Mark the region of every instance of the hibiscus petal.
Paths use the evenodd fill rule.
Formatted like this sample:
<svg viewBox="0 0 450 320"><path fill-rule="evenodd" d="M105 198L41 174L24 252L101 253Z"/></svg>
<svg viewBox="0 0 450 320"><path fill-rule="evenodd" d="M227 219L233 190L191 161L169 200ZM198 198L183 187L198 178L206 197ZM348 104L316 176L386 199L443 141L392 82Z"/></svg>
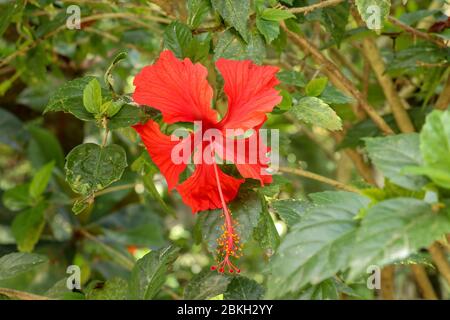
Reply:
<svg viewBox="0 0 450 320"><path fill-rule="evenodd" d="M141 124L133 126L133 127L140 136L153 162L157 165L167 182L169 191L172 190L178 184L179 176L186 168L186 161L182 161L178 164L172 161L172 151L175 146L183 147L177 156L189 158L192 151L192 149L189 144L191 143L191 137L177 141L175 137L173 139L169 136L166 135L161 132L159 126L156 122L149 120L146 124L142 125ZM189 154L183 154L183 150L189 150ZM180 143L186 144L188 145L180 145Z"/></svg>
<svg viewBox="0 0 450 320"><path fill-rule="evenodd" d="M211 108L211 103L213 95L213 91L207 81L207 69L200 64L194 64L187 58L181 61L175 57L171 51L166 50L161 53L159 58L155 64L144 67L137 75L134 80L135 90L133 94L133 100L137 103L150 106L162 112L164 122L168 123L183 122L190 122L203 120L209 123L216 123L218 118L216 111Z"/></svg>
<svg viewBox="0 0 450 320"><path fill-rule="evenodd" d="M222 75L225 81L224 90L228 98L228 110L226 115L219 124L223 128L241 129L246 130L261 124L265 118L265 114L271 112L275 105L281 102L282 98L274 87L280 82L275 76L279 69L271 66L259 66L253 63L249 60L241 61L234 61L221 58L216 62L216 66Z"/></svg>
<svg viewBox="0 0 450 320"><path fill-rule="evenodd" d="M272 175L266 171L269 167L270 158L265 154L271 150L263 143L258 129L251 137L244 139L238 139L226 138L223 147L218 143L214 143L214 147L219 156L223 157L227 161L233 162L238 170L242 177L255 179L260 181L261 185L272 183Z"/></svg>
<svg viewBox="0 0 450 320"><path fill-rule="evenodd" d="M194 173L190 177L177 187L177 189L181 196L184 203L192 208L193 213L197 213L199 211L222 208L222 205L218 188L214 167L217 164L208 164L204 163L196 166ZM237 195L240 185L245 181L242 179L237 179L224 173L218 167L217 169L220 183L225 202L227 203L233 200Z"/></svg>

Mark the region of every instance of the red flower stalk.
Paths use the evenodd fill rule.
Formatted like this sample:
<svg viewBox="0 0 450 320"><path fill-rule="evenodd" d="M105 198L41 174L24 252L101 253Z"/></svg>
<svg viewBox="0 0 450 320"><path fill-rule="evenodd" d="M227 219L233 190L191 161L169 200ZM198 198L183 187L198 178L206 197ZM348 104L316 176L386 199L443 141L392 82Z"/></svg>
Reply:
<svg viewBox="0 0 450 320"><path fill-rule="evenodd" d="M181 122L201 122L201 128L196 128L194 133L183 139L165 135L161 132L158 124L150 119L147 123L134 126L146 147L152 159L166 179L169 190L176 189L181 196L184 203L192 208L193 213L211 209L222 209L224 218L223 234L218 240L218 257L222 260L211 270L239 272L238 268L231 263L231 258L238 258L241 254L236 226L227 204L235 198L244 179L239 179L224 173L217 164L216 157L233 162L242 177L257 179L264 185L272 181L272 176L264 172L268 167L268 158L263 156L255 162L250 160L251 136L244 139L244 150L237 148L238 140L228 135L230 129L238 129L243 132L252 129L260 145L259 134L260 128L266 120L266 116L282 99L274 87L279 83L275 76L279 68L255 65L250 60L238 61L219 59L215 65L224 78L224 91L228 99L228 109L226 114L220 121L216 111L211 107L213 91L207 81L207 69L199 63L193 64L189 59L179 60L169 50L162 52L156 63L145 67L134 78L135 91L132 97L136 103L153 107L161 112L165 123L170 124ZM179 184L179 176L186 169L187 161L174 161L173 156L174 152L186 160L193 155L195 166L193 174L183 182ZM210 129L223 134L223 139L216 136L204 137Z"/></svg>

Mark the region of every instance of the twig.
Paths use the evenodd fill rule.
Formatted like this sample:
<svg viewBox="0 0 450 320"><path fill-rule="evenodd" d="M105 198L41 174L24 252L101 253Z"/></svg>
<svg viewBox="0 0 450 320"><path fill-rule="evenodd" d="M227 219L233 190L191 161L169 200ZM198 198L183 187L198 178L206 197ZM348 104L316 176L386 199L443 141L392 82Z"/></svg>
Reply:
<svg viewBox="0 0 450 320"><path fill-rule="evenodd" d="M445 110L447 109L449 104L450 104L450 76L448 76L444 87L436 102L435 107L437 109L441 110Z"/></svg>
<svg viewBox="0 0 450 320"><path fill-rule="evenodd" d="M314 180L327 184L339 189L344 190L349 192L360 193L360 190L351 186L349 186L338 181L301 169L285 167L280 167L279 170L281 172L294 174L300 176Z"/></svg>
<svg viewBox="0 0 450 320"><path fill-rule="evenodd" d="M328 0L326 1L320 2L309 6L293 8L288 9L288 11L295 14L296 13L304 13L306 14L317 9L323 8L336 5L344 1L345 0Z"/></svg>
<svg viewBox="0 0 450 320"><path fill-rule="evenodd" d="M382 299L387 300L395 300L395 288L394 283L395 267L392 265L388 265L383 268L381 272L381 295Z"/></svg>
<svg viewBox="0 0 450 320"><path fill-rule="evenodd" d="M50 298L43 296L17 290L13 289L5 288L0 288L0 294L6 296L10 298L16 298L22 300L51 300Z"/></svg>
<svg viewBox="0 0 450 320"><path fill-rule="evenodd" d="M354 97L359 103L363 109L384 134L394 134L394 132L386 122L364 98L362 94L349 79L345 77L337 67L329 60L311 43L306 39L288 29L284 23L281 23L281 27L294 42L297 45L305 51L310 53L317 64L324 66L326 72L329 73L331 79L340 82Z"/></svg>
<svg viewBox="0 0 450 320"><path fill-rule="evenodd" d="M441 275L445 278L448 284L450 285L450 265L445 254L445 253L439 243L435 242L434 244L430 246L429 251L434 262Z"/></svg>
<svg viewBox="0 0 450 320"><path fill-rule="evenodd" d="M423 266L418 264L415 264L410 266L417 285L421 294L424 299L433 300L437 300L437 296L432 286L425 269Z"/></svg>
<svg viewBox="0 0 450 320"><path fill-rule="evenodd" d="M447 46L444 41L440 40L442 39L437 38L432 35L414 28L391 16L389 16L388 19L391 23L401 28L407 32L412 34L413 36L426 40L433 42L433 43L442 48L446 48Z"/></svg>

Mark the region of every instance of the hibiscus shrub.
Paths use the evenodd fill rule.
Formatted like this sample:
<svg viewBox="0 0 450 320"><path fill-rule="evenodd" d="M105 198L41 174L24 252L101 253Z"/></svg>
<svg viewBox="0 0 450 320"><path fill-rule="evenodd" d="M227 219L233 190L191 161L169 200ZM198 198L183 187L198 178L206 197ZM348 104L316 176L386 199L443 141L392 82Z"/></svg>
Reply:
<svg viewBox="0 0 450 320"><path fill-rule="evenodd" d="M383 299L407 298L444 299L450 298L450 144L449 17L449 6L442 0L359 0L349 1L281 0L71 1L21 0L0 2L0 282L0 298L11 299Z"/></svg>

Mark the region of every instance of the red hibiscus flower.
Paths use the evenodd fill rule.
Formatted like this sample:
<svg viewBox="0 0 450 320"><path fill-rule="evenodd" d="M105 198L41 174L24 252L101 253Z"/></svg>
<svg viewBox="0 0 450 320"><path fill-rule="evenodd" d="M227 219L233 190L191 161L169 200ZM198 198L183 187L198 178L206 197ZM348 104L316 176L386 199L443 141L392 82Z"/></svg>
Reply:
<svg viewBox="0 0 450 320"><path fill-rule="evenodd" d="M263 184L272 182L272 177L263 171L268 168L268 159L264 156L254 161L249 161L251 137L244 138L244 147L237 151L238 140L228 135L230 129L245 131L252 129L257 138L260 128L266 120L266 116L282 99L274 87L279 83L275 75L279 71L277 67L255 65L250 60L240 61L220 59L215 63L224 80L224 91L228 99L228 109L226 115L220 120L217 112L212 107L213 90L207 81L207 69L199 63L193 64L189 59L179 60L169 50L162 52L156 63L143 68L134 80L135 89L133 98L136 103L153 107L161 112L164 122L170 124L181 122L201 122L201 128L196 128L194 133L180 140L162 133L157 123L151 120L144 124L134 126L146 147L152 159L166 179L169 190L176 189L181 196L184 203L192 208L193 213L204 210L215 209L222 209L225 220L223 235L217 240L222 260L217 267L221 273L228 266L229 272L240 271L231 263L230 258L239 256L239 237L235 231L235 225L227 204L235 198L239 188L245 179L236 178L223 172L217 164L216 155L224 160L233 162L242 177L257 179ZM173 161L174 148L186 147L180 153L181 158L188 159L193 155L195 167L193 174L183 182L179 184L179 176L187 167L186 161ZM211 129L222 134L223 139L217 139L217 136L206 138L206 132Z"/></svg>

